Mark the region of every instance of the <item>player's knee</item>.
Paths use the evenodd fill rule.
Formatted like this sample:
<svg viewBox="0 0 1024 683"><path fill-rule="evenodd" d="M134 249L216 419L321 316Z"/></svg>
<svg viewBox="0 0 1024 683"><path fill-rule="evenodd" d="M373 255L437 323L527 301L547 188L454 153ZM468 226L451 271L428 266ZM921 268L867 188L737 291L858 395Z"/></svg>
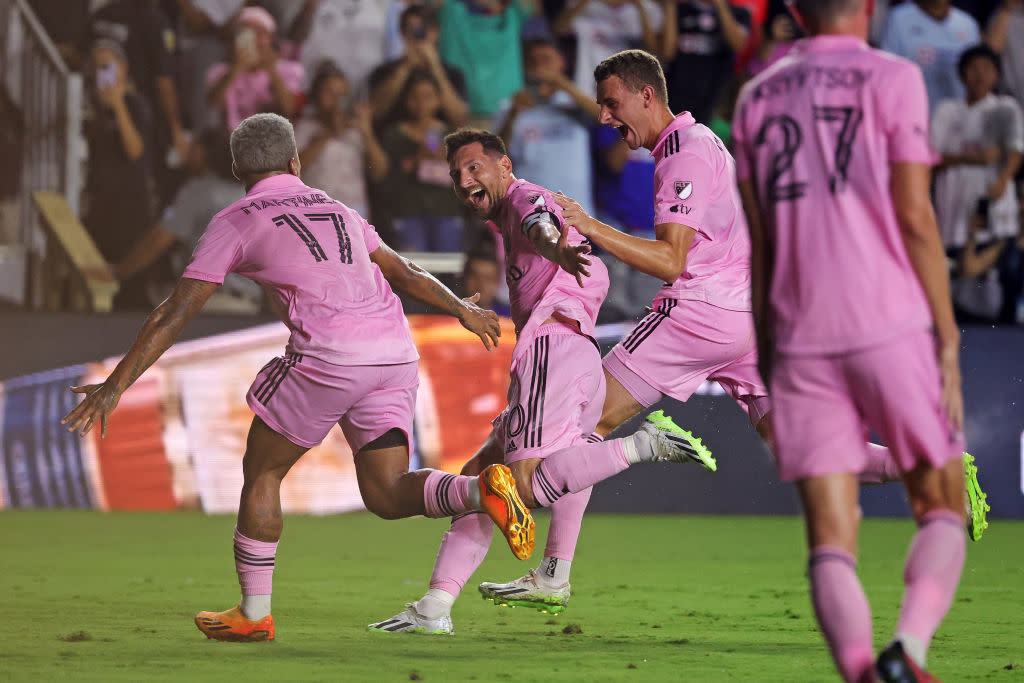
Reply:
<svg viewBox="0 0 1024 683"><path fill-rule="evenodd" d="M386 520L393 520L402 518L407 516L394 501L385 496L368 496L364 500L367 510L379 517Z"/></svg>

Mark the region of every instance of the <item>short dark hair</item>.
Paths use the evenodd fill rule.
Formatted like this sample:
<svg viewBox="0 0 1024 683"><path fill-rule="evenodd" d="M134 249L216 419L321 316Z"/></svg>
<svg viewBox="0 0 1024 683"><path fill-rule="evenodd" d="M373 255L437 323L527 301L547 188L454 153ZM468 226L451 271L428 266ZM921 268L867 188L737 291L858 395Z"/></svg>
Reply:
<svg viewBox="0 0 1024 683"><path fill-rule="evenodd" d="M959 76L963 78L968 64L975 59L980 58L986 58L990 60L995 67L997 72L1001 74L1001 60L999 54L986 44L982 43L973 46L965 50L960 56L957 67Z"/></svg>
<svg viewBox="0 0 1024 683"><path fill-rule="evenodd" d="M831 24L841 17L849 15L861 8L864 0L795 0L796 7L799 12L817 27L824 27Z"/></svg>
<svg viewBox="0 0 1024 683"><path fill-rule="evenodd" d="M485 152L496 154L500 156L507 156L508 152L505 144L501 137L486 130L470 128L461 128L446 136L443 143L443 148L446 160L450 163L455 155L462 147L479 142L482 146Z"/></svg>
<svg viewBox="0 0 1024 683"><path fill-rule="evenodd" d="M560 50L557 43L552 37L541 34L529 37L522 41L522 53L525 59L531 50L537 47L549 47L556 50Z"/></svg>
<svg viewBox="0 0 1024 683"><path fill-rule="evenodd" d="M595 82L600 83L612 76L618 76L627 88L633 92L640 92L645 86L649 85L653 87L660 101L664 104L668 104L667 87L664 72L658 59L646 51L634 49L619 52L607 58L597 65L594 71Z"/></svg>
<svg viewBox="0 0 1024 683"><path fill-rule="evenodd" d="M420 17L427 27L435 28L439 28L439 20L434 11L427 6L415 4L411 4L402 11L399 17L399 33L401 34L406 30L409 20L414 17Z"/></svg>

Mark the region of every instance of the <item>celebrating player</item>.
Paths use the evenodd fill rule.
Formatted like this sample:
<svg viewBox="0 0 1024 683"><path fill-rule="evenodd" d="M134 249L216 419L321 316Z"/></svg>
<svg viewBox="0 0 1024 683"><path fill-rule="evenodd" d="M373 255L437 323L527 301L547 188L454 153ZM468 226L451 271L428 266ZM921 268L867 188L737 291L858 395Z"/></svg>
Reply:
<svg viewBox="0 0 1024 683"><path fill-rule="evenodd" d="M657 460L700 461L703 450L667 418L649 421L634 435L604 443L587 443L600 417L606 389L599 348L593 336L597 312L609 288L605 264L588 259L585 239L562 220L561 211L548 190L515 177L502 139L489 132L465 129L447 136L445 147L456 194L480 216L489 220L504 242L512 315L517 330L507 408L494 422L494 430L484 446L462 470L464 475L480 472L485 480L504 472L526 482L539 463L545 462L551 473L542 484L551 496L540 503L553 506L546 556L571 560L591 485L636 462ZM487 552L493 531L485 516L469 512L455 517L443 538L426 596L391 618L369 625L371 631L453 633L450 611L454 601ZM526 546L509 537L513 552L524 560L532 551L532 536ZM503 461L509 465L484 466ZM513 513L501 511L498 519Z"/></svg>
<svg viewBox="0 0 1024 683"><path fill-rule="evenodd" d="M504 501L517 499L512 479L493 482L426 469L407 471L416 391L418 357L402 307L391 287L451 313L490 349L501 334L496 314L475 306L476 296L460 300L432 276L382 243L371 225L349 207L302 183L292 124L276 114L257 114L242 121L230 137L234 174L245 184L246 196L218 213L211 221L175 290L148 318L130 350L103 384L71 388L87 397L61 421L84 434L99 422L102 436L122 393L165 351L231 271L261 283L278 315L292 332L284 355L266 364L253 383L246 398L254 413L242 466L244 479L234 537L235 564L242 590L241 605L223 612L199 612L195 623L208 637L220 640L249 641L274 639L274 623L270 613L272 577L282 525L280 484L291 467L310 448L320 443L335 423L339 423L353 452L360 492L368 509L386 520L423 514L432 517L457 515L490 504L507 511ZM515 536L534 526L528 510L515 519L502 519L503 532Z"/></svg>
<svg viewBox="0 0 1024 683"><path fill-rule="evenodd" d="M573 199L556 194L555 201L562 207L564 220L608 252L634 268L662 279L666 284L651 303L652 311L604 359L608 394L595 438L602 437L665 395L685 402L706 378L718 381L747 413L758 432L771 448L770 399L759 375L750 300L750 242L735 178L734 161L717 137L685 112L675 117L668 108L664 76L659 62L646 52L631 49L609 57L595 69L602 123L617 128L630 148L650 148L655 159L655 201L656 239L649 240L624 234L588 216ZM479 592L496 603L532 606L546 611L566 605L569 593L568 568L555 575L544 562L537 570L507 583L482 582ZM888 448L869 442L859 477L862 483L879 483L898 480L901 472ZM973 539L981 538L987 505L978 485L972 457L964 453L964 466L969 475L972 510L968 529ZM529 480L520 479L520 493L527 501L537 489Z"/></svg>
<svg viewBox="0 0 1024 683"><path fill-rule="evenodd" d="M761 371L771 386L777 462L782 479L795 481L803 504L810 550L808 572L815 613L841 676L849 681L934 681L924 669L929 643L952 602L965 558L963 523L964 472L961 464L963 411L958 356L959 332L954 321L943 250L929 197L930 161L927 97L921 72L912 62L869 48L865 41L874 0L795 0L794 11L811 37L799 43L789 56L748 83L740 94L733 131L737 144L737 170L753 244L753 302ZM857 476L869 459L862 440L869 426L885 438L900 469L919 529L911 544L904 574L906 587L894 641L874 660L870 608L855 571L859 522Z"/></svg>

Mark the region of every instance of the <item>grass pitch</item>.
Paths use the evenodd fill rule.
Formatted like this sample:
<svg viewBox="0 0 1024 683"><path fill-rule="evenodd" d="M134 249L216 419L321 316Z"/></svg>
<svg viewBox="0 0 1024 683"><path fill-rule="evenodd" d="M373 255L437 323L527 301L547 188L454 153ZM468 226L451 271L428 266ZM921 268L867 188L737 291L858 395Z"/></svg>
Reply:
<svg viewBox="0 0 1024 683"><path fill-rule="evenodd" d="M517 562L500 536L454 609L455 637L370 634L364 625L392 615L424 592L445 520L382 521L367 514L288 518L277 562L274 603L278 639L273 643L241 644L207 641L191 623L195 611L225 609L238 603L231 544L232 519L191 513L136 514L65 511L0 511L0 680L433 681L827 681L838 680L815 623L804 580L805 553L800 522L795 518L587 516L573 570L573 599L567 612L555 617L525 609L498 608L480 598L475 587L480 580L507 580L521 575L541 557L548 517L538 517L538 548L532 563ZM1024 523L995 520L981 543L971 544L961 586L951 613L933 643L929 667L944 680L1024 681ZM912 528L907 520L866 520L863 530L860 574L874 609L876 648L889 639L897 617L903 559Z"/></svg>

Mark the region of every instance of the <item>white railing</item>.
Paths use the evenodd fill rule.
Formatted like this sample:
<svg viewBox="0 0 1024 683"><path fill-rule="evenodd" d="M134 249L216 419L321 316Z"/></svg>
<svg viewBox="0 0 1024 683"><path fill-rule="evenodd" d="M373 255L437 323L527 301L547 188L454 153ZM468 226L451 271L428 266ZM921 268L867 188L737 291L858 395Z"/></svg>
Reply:
<svg viewBox="0 0 1024 683"><path fill-rule="evenodd" d="M0 225L0 298L31 308L39 308L43 303L42 267L47 241L32 199L34 192L42 190L56 191L64 195L73 212L78 215L82 178L81 118L82 106L82 77L69 70L54 45L25 0L0 0L0 95L15 111L6 113L19 122L22 132L19 181L6 220L15 226L6 230Z"/></svg>

